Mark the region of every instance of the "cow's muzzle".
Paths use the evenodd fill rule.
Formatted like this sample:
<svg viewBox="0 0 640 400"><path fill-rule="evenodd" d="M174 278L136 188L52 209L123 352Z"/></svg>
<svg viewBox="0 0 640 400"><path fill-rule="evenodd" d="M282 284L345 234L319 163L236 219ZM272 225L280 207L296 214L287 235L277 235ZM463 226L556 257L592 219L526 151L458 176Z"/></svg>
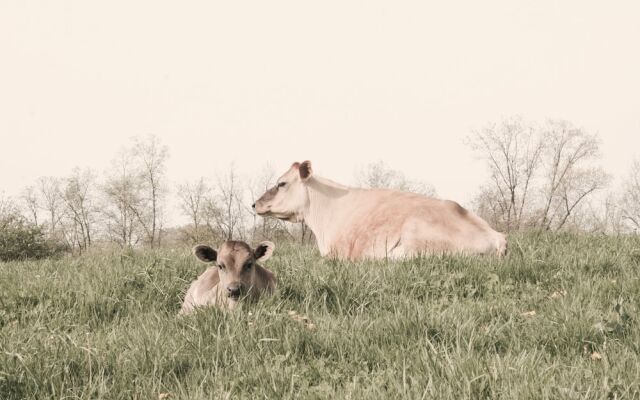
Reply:
<svg viewBox="0 0 640 400"><path fill-rule="evenodd" d="M269 206L265 206L262 202L258 201L252 205L252 207L258 215L262 216L267 215L270 213L271 207Z"/></svg>
<svg viewBox="0 0 640 400"><path fill-rule="evenodd" d="M238 283L234 283L227 286L227 296L232 299L234 300L238 300L243 294L244 290L243 285Z"/></svg>

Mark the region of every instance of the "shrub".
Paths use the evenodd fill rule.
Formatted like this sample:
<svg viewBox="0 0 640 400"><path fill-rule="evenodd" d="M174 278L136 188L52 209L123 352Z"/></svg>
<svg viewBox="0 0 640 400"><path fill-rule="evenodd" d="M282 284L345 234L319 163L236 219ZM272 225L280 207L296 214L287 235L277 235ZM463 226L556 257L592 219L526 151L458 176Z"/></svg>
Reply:
<svg viewBox="0 0 640 400"><path fill-rule="evenodd" d="M0 216L0 261L5 261L44 258L54 255L60 251L59 247L50 241L46 239L42 228L26 221L21 216L13 214Z"/></svg>

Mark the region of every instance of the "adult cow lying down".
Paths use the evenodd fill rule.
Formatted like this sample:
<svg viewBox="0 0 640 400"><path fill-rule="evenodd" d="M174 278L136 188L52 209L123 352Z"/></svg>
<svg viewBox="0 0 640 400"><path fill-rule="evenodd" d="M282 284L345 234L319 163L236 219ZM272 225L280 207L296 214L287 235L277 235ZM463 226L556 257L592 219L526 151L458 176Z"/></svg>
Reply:
<svg viewBox="0 0 640 400"><path fill-rule="evenodd" d="M191 312L197 307L213 305L223 308L233 309L241 298L246 298L254 300L258 298L264 293L270 294L274 291L276 284L275 275L257 263L263 262L270 258L274 249L274 243L266 241L261 243L254 249L244 242L238 241L226 241L216 250L206 245L198 245L194 247L193 252L198 259L205 263L216 263L210 267L193 282L187 292L181 309L180 314L186 314Z"/></svg>
<svg viewBox="0 0 640 400"><path fill-rule="evenodd" d="M394 190L351 188L315 175L310 161L295 163L277 181L276 186L266 191L253 206L258 215L275 217L289 222L305 222L315 234L321 255L342 259L357 260L368 258L400 258L413 255L435 253L506 254L507 243L504 235L492 229L486 221L452 201L430 198L422 195Z"/></svg>

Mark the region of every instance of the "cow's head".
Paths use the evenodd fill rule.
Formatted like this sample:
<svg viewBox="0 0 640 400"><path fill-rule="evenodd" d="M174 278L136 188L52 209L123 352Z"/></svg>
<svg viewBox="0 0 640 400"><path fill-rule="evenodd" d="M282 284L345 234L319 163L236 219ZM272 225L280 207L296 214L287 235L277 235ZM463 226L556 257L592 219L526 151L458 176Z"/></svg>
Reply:
<svg viewBox="0 0 640 400"><path fill-rule="evenodd" d="M275 217L286 221L295 222L299 222L303 221L303 211L308 206L309 200L306 184L312 174L311 161L305 161L301 163L296 162L291 166L289 170L278 179L275 186L265 192L253 205L253 207L258 215Z"/></svg>
<svg viewBox="0 0 640 400"><path fill-rule="evenodd" d="M222 295L228 296L230 302L234 303L238 301L241 297L252 294L252 290L258 278L256 271L256 263L265 261L271 257L275 246L272 242L266 241L262 242L254 249L244 242L238 241L225 241L217 251L208 245L198 245L194 247L193 252L196 257L201 261L207 263L211 263L215 262L218 268L220 280L219 283Z"/></svg>

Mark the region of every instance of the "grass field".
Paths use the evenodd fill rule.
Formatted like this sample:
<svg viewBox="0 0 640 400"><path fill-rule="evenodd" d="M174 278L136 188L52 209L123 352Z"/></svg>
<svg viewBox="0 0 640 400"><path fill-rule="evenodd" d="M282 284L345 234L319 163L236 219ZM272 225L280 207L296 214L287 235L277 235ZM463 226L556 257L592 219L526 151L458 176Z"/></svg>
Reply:
<svg viewBox="0 0 640 400"><path fill-rule="evenodd" d="M87 255L81 257L0 264L0 399L51 398L111 399L290 398L422 398L450 399L479 398L527 399L640 398L640 240L636 237L617 238L563 235L510 236L510 253L506 258L432 257L395 262L344 263L321 259L315 249L278 248L266 266L277 274L280 286L276 296L227 314L210 307L184 319L176 317L187 284L204 270L187 249Z"/></svg>

